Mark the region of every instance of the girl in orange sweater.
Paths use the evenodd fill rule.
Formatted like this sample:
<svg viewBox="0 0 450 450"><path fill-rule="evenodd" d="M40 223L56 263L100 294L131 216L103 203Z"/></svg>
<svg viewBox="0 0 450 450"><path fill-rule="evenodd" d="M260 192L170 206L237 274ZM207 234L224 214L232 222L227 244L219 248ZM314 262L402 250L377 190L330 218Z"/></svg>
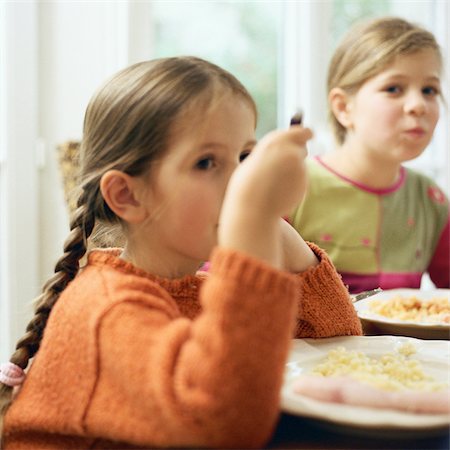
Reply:
<svg viewBox="0 0 450 450"><path fill-rule="evenodd" d="M279 414L279 395L291 337L323 337L361 333L360 325L346 290L329 259L319 248L307 244L281 217L291 210L303 196L305 145L312 132L299 126L269 134L255 143L256 106L247 91L231 74L208 62L191 56L141 62L118 73L95 94L87 109L81 147L82 183L64 252L37 302L36 312L9 363L1 365L1 407L4 415L3 444L5 449L51 449L181 447L259 447L269 439ZM93 249L81 271L78 266L96 224L116 226L125 238L124 248ZM211 259L210 274L201 276L195 272L205 259ZM11 397L13 386L21 386L12 404ZM24 370L34 360L25 377Z"/></svg>

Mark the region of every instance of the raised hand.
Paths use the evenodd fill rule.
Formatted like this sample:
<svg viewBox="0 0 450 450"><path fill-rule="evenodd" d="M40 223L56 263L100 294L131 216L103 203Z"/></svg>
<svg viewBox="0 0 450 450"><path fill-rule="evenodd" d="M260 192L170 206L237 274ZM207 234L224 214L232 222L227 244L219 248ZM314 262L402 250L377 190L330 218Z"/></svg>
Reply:
<svg viewBox="0 0 450 450"><path fill-rule="evenodd" d="M293 127L284 131L274 131L265 136L257 145L250 156L236 169L230 180L222 208L219 230L219 241L220 245L243 251L262 259L279 268L284 268L283 241L280 217L285 215L301 201L306 185L306 171L304 161L307 154L306 143L312 136L311 130L300 127Z"/></svg>

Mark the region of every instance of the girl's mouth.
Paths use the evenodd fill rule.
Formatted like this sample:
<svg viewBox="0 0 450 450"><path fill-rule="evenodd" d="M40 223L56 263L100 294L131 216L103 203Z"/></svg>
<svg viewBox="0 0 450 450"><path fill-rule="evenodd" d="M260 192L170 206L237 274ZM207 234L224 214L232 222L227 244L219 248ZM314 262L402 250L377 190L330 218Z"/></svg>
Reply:
<svg viewBox="0 0 450 450"><path fill-rule="evenodd" d="M425 131L423 128L417 127L415 128L413 128L406 130L406 134L410 136L415 138L419 138L425 135Z"/></svg>

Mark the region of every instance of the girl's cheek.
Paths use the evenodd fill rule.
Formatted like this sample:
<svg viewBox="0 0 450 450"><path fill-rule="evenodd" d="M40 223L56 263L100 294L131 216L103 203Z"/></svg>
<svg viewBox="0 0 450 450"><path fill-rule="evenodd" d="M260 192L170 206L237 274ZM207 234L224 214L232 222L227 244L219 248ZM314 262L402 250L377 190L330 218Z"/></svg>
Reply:
<svg viewBox="0 0 450 450"><path fill-rule="evenodd" d="M440 116L440 106L437 102L433 104L432 110L435 116L437 122L439 120Z"/></svg>

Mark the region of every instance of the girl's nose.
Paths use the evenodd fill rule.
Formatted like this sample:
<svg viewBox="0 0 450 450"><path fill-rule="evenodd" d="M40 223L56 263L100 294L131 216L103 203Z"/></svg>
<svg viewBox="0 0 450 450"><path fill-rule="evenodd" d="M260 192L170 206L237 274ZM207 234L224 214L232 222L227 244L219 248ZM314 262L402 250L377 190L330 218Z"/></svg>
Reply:
<svg viewBox="0 0 450 450"><path fill-rule="evenodd" d="M413 91L408 94L405 103L405 111L410 114L423 115L426 111L427 106L426 101L422 92L421 91L417 92Z"/></svg>

